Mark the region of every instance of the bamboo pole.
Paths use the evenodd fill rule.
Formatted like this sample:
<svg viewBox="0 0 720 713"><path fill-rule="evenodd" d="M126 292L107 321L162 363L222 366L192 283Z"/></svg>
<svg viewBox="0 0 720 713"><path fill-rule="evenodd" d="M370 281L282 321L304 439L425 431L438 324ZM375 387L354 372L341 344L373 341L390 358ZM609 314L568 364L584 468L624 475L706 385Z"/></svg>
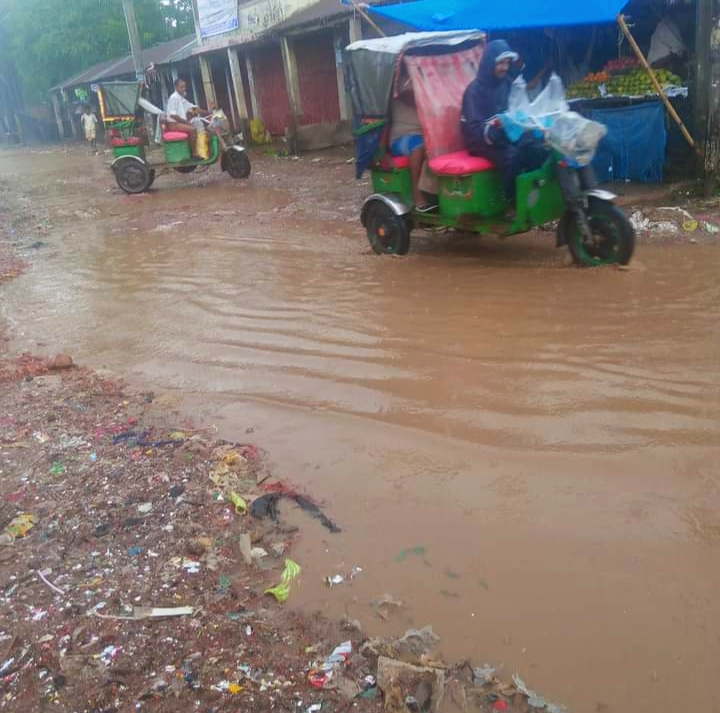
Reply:
<svg viewBox="0 0 720 713"><path fill-rule="evenodd" d="M639 61L643 67L648 73L654 86L672 119L677 123L683 136L691 147L699 152L699 149L682 120L675 109L672 105L659 82L654 72L630 31L623 15L619 14L617 18L618 24Z"/></svg>
<svg viewBox="0 0 720 713"><path fill-rule="evenodd" d="M382 30L372 19L366 11L358 3L353 0L350 1L353 7L378 34L382 37L386 37L386 34Z"/></svg>

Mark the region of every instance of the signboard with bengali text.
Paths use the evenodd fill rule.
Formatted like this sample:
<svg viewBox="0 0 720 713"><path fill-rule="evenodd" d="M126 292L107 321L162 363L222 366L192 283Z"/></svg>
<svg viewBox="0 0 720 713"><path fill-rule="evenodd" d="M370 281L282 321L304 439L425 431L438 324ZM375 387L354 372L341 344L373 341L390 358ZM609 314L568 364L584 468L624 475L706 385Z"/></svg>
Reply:
<svg viewBox="0 0 720 713"><path fill-rule="evenodd" d="M200 33L202 38L207 38L237 30L239 26L238 0L196 0Z"/></svg>

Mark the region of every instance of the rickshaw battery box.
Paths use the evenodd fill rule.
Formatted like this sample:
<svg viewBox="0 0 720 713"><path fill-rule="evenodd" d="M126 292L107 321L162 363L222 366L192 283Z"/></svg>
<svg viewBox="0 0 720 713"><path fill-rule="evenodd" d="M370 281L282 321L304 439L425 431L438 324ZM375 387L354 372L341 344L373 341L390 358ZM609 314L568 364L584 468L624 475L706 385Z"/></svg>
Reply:
<svg viewBox="0 0 720 713"><path fill-rule="evenodd" d="M166 160L170 163L180 163L190 161L192 157L189 140L186 138L181 140L164 140L164 145Z"/></svg>
<svg viewBox="0 0 720 713"><path fill-rule="evenodd" d="M120 146L116 145L113 148L113 154L116 159L123 156L136 156L144 159L145 154L144 145L124 145Z"/></svg>
<svg viewBox="0 0 720 713"><path fill-rule="evenodd" d="M395 193L400 195L407 202L412 203L412 181L409 169L396 169L391 171L373 170L372 175L372 179L373 191L377 193Z"/></svg>
<svg viewBox="0 0 720 713"><path fill-rule="evenodd" d="M145 148L144 143L140 137L134 136L128 137L116 136L112 138L111 143L114 158L119 158L125 156L136 156L141 158L145 158Z"/></svg>
<svg viewBox="0 0 720 713"><path fill-rule="evenodd" d="M505 209L505 201L499 172L492 170L460 176L438 176L439 186L439 206L442 214L449 217L459 217L463 215L474 215L484 218L490 218L502 214Z"/></svg>

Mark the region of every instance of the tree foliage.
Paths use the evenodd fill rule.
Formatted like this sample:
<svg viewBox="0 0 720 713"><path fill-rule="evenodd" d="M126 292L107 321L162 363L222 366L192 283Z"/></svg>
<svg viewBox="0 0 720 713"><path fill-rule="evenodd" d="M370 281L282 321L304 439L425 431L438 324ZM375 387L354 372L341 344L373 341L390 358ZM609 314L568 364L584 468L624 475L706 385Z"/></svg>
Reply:
<svg viewBox="0 0 720 713"><path fill-rule="evenodd" d="M0 0L0 26L5 32L6 41L0 45L0 60L4 57L15 65L27 99L42 99L48 89L77 73L100 62L124 56L129 52L129 43L121 0ZM194 32L191 0L135 0L135 12L143 48Z"/></svg>

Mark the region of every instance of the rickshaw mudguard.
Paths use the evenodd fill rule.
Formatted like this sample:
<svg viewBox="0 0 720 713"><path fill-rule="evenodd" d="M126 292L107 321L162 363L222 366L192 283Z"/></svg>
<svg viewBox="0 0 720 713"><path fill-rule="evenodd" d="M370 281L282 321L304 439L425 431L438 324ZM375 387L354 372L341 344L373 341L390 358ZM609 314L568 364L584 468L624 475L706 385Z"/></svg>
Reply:
<svg viewBox="0 0 720 713"><path fill-rule="evenodd" d="M412 210L412 205L407 204L399 194L386 194L374 193L367 198L363 205L361 213L361 222L363 226L366 226L367 211L372 204L376 202L380 202L386 205L396 215L400 217L408 215Z"/></svg>
<svg viewBox="0 0 720 713"><path fill-rule="evenodd" d="M594 197L608 202L614 201L618 196L610 191L608 191L603 189L595 188L583 192L584 197Z"/></svg>
<svg viewBox="0 0 720 713"><path fill-rule="evenodd" d="M613 202L618 196L610 191L598 188L592 188L581 192L586 205L589 198L594 198L608 202ZM568 243L568 225L566 217L564 215L559 224L556 236L556 248L566 247Z"/></svg>
<svg viewBox="0 0 720 713"><path fill-rule="evenodd" d="M245 153L246 151L245 147L238 145L231 145L222 153L221 162L221 170L224 171L226 170L226 158L227 154L231 151L236 151L241 153Z"/></svg>
<svg viewBox="0 0 720 713"><path fill-rule="evenodd" d="M125 155L116 158L112 161L111 165L111 169L115 172L117 164L123 161L128 160L134 160L144 164L148 165L148 162L143 158L138 156L132 155Z"/></svg>

